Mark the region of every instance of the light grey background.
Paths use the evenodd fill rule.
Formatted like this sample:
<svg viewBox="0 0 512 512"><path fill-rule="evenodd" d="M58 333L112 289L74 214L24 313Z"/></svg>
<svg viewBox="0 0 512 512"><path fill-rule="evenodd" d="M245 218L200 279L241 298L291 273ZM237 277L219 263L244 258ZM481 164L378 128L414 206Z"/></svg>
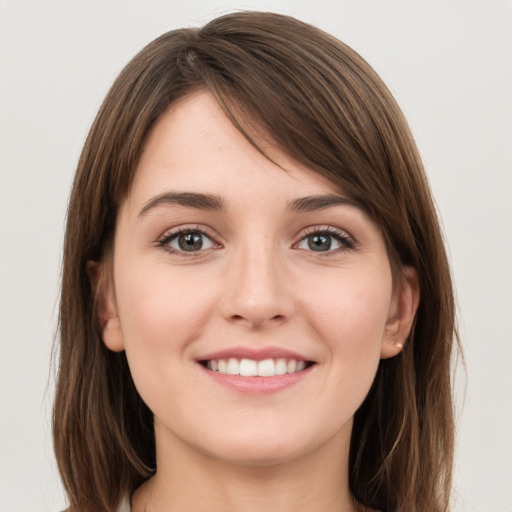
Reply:
<svg viewBox="0 0 512 512"><path fill-rule="evenodd" d="M49 365L55 327L63 226L69 188L81 146L101 100L118 71L142 46L164 31L184 25L196 25L235 9L270 10L290 14L323 28L351 45L376 68L398 99L409 120L424 159L441 214L449 247L458 293L461 330L467 365L466 399L462 408L464 375L459 371L457 383L459 426L456 477L456 512L512 512L512 107L512 1L504 0L383 1L379 0L258 1L246 2L211 1L73 0L0 0L0 512L58 511L64 503L51 447L50 418L53 385Z"/></svg>

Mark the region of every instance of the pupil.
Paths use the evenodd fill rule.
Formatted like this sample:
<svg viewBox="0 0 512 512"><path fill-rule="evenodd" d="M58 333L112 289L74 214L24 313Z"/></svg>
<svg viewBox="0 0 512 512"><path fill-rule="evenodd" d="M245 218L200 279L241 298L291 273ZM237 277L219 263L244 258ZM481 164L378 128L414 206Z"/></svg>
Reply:
<svg viewBox="0 0 512 512"><path fill-rule="evenodd" d="M320 234L312 235L308 238L308 245L311 250L316 251L326 251L330 249L331 245L331 238L328 236Z"/></svg>
<svg viewBox="0 0 512 512"><path fill-rule="evenodd" d="M180 236L178 242L181 249L185 251L193 251L200 250L203 244L201 235L197 233L188 233Z"/></svg>

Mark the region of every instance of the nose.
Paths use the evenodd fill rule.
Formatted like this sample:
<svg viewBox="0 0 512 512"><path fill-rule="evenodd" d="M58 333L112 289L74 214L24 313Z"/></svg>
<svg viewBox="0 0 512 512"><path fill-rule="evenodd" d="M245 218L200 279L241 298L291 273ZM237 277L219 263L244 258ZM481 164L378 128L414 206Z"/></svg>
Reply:
<svg viewBox="0 0 512 512"><path fill-rule="evenodd" d="M285 257L267 241L253 244L247 244L229 260L221 308L224 318L230 322L240 324L252 329L262 329L284 323L291 317L294 311L294 302L292 292L293 285L290 281L286 267Z"/></svg>

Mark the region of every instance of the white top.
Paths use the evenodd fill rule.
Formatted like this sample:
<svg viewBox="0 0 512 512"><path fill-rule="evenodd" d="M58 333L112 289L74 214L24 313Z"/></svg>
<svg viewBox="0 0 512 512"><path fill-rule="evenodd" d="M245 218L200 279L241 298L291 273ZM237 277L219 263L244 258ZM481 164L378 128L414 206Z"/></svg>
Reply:
<svg viewBox="0 0 512 512"><path fill-rule="evenodd" d="M131 510L129 496L126 496L121 502L117 512L130 512Z"/></svg>

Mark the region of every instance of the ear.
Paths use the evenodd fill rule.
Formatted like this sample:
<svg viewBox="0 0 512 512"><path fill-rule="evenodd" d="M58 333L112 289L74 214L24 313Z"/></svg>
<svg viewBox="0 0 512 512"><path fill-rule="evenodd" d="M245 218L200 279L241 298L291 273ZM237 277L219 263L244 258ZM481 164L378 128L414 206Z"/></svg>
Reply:
<svg viewBox="0 0 512 512"><path fill-rule="evenodd" d="M382 341L381 352L381 358L384 359L396 356L402 349L409 335L414 322L420 298L419 282L416 270L411 267L405 267L401 281L396 287L390 308L389 314Z"/></svg>
<svg viewBox="0 0 512 512"><path fill-rule="evenodd" d="M108 268L108 263L104 262L88 261L86 267L87 271L95 297L96 305L95 309L102 333L102 339L106 346L112 351L119 352L125 349L123 336L119 317L116 311L116 304L113 281L111 273Z"/></svg>

